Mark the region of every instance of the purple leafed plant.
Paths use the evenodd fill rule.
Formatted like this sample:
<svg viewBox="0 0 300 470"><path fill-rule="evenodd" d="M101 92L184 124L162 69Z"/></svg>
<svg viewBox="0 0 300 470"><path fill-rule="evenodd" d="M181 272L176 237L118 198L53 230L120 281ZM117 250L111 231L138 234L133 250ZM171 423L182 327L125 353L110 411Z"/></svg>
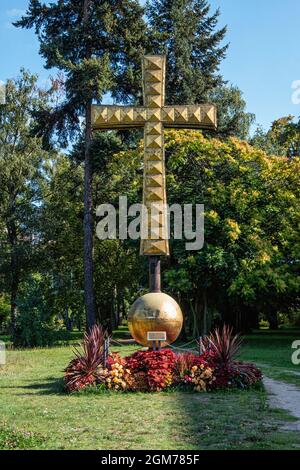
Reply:
<svg viewBox="0 0 300 470"><path fill-rule="evenodd" d="M233 328L225 324L222 329L216 329L209 335L203 338L200 342L203 354L212 362L212 365L215 369L215 373L216 379L215 386L221 388L234 383L243 387L247 387L256 382L260 381L263 378L261 372L254 364L237 361L236 358L240 350L243 341L240 334L233 334Z"/></svg>
<svg viewBox="0 0 300 470"><path fill-rule="evenodd" d="M67 390L71 392L79 390L94 383L96 379L96 373L97 369L100 365L104 365L105 357L105 341L108 337L107 331L101 326L95 325L89 333L85 333L81 347L82 349L75 348L74 350L75 358L73 359L65 370L65 377L64 379Z"/></svg>
<svg viewBox="0 0 300 470"><path fill-rule="evenodd" d="M209 335L205 337L201 340L201 348L204 353L209 352L209 351L213 353L217 362L223 365L230 365L238 353L242 344L242 337L238 334L233 335L233 328L225 324L222 329L216 329Z"/></svg>

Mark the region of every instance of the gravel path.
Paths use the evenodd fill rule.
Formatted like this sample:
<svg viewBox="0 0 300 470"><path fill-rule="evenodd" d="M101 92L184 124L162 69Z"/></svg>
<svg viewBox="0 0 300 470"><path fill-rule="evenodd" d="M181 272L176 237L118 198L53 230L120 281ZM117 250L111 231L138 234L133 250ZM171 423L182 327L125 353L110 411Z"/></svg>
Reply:
<svg viewBox="0 0 300 470"><path fill-rule="evenodd" d="M284 425L284 429L289 430L296 430L300 432L300 388L296 387L295 385L289 384L272 379L268 377L264 377L264 384L269 395L269 404L271 408L278 408L283 409L287 411L293 416L299 420L296 422L288 422Z"/></svg>

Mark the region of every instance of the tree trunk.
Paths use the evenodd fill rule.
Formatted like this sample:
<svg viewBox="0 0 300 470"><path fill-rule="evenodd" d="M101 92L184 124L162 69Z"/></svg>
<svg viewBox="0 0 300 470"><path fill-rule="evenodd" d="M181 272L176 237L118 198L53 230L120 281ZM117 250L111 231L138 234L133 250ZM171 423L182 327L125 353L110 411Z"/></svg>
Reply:
<svg viewBox="0 0 300 470"><path fill-rule="evenodd" d="M80 317L77 317L76 322L77 328L80 333L82 328L81 321Z"/></svg>
<svg viewBox="0 0 300 470"><path fill-rule="evenodd" d="M88 331L96 324L93 275L94 271L93 266L93 211L92 188L92 168L90 154L90 146L92 129L91 118L91 103L89 103L86 108L86 129L85 152L85 164L84 187L84 280L85 302L87 325Z"/></svg>
<svg viewBox="0 0 300 470"><path fill-rule="evenodd" d="M199 336L199 328L198 323L199 315L199 305L196 298L195 305L195 307L192 302L191 300L190 305L190 310L192 314L193 321L192 326L192 337L194 338L198 338Z"/></svg>
<svg viewBox="0 0 300 470"><path fill-rule="evenodd" d="M92 187L93 180L90 147L92 135L92 128L91 109L92 99L86 103L86 123L85 146L85 163L84 186L84 280L85 302L87 329L89 330L96 324L94 287L94 281L93 276L94 272L93 265L93 210ZM83 20L87 35L88 34L91 0L84 0L84 16ZM91 56L92 52L87 46L86 56L88 60Z"/></svg>
<svg viewBox="0 0 300 470"><path fill-rule="evenodd" d="M184 342L187 342L187 326L189 326L190 316L191 316L189 303L186 298L183 295L180 299L179 305L181 306L183 314L183 322L182 329L181 331L178 339Z"/></svg>
<svg viewBox="0 0 300 470"><path fill-rule="evenodd" d="M121 299L120 294L117 288L116 289L116 321L117 329L120 325L121 321Z"/></svg>
<svg viewBox="0 0 300 470"><path fill-rule="evenodd" d="M16 332L17 324L17 317L18 313L17 304L17 298L19 283L18 276L15 270L14 271L12 267L12 271L11 292L10 298L11 310L11 334L14 339L14 337Z"/></svg>
<svg viewBox="0 0 300 470"><path fill-rule="evenodd" d="M18 255L17 244L17 229L13 220L11 223L7 225L8 241L10 245L11 249L10 262L10 298L10 330L13 339L16 333L18 312L17 303L17 298L20 280L20 275Z"/></svg>
<svg viewBox="0 0 300 470"><path fill-rule="evenodd" d="M112 330L117 329L118 326L117 321L117 291L116 287L114 287L111 297L111 306L110 321Z"/></svg>
<svg viewBox="0 0 300 470"><path fill-rule="evenodd" d="M124 299L124 291L122 296L121 303L121 310L122 314L121 312L120 324L122 323L122 319L123 321L126 317L126 311Z"/></svg>
<svg viewBox="0 0 300 470"><path fill-rule="evenodd" d="M69 315L69 305L67 304L65 308L65 323L67 331L72 331L72 323L71 319Z"/></svg>
<svg viewBox="0 0 300 470"><path fill-rule="evenodd" d="M208 312L207 295L206 290L204 290L203 293L203 314L202 327L201 332L202 336L206 336L208 332Z"/></svg>
<svg viewBox="0 0 300 470"><path fill-rule="evenodd" d="M268 320L270 325L270 330L278 330L278 319L277 312L273 312L268 316Z"/></svg>

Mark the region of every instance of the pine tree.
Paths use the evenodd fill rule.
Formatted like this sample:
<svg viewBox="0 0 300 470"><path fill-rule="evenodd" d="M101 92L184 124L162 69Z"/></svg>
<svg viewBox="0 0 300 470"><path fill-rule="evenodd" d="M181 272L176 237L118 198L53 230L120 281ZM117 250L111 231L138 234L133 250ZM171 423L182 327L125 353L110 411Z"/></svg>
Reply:
<svg viewBox="0 0 300 470"><path fill-rule="evenodd" d="M87 322L89 329L95 322L95 306L93 282L93 226L92 175L91 138L91 104L93 100L100 101L105 93L110 92L114 98L127 102L138 98L140 86L140 66L144 45L146 27L143 18L143 9L136 0L67 0L58 0L49 4L42 3L38 0L30 0L27 12L15 25L24 28L34 28L40 42L40 53L44 58L48 69L55 67L64 72L66 79L64 84L65 90L65 98L51 114L45 113L39 116L39 122L44 137L57 137L62 145L67 145L68 139L80 131L80 119L85 115L85 169L84 214L84 253L85 299Z"/></svg>
<svg viewBox="0 0 300 470"><path fill-rule="evenodd" d="M208 91L222 84L222 77L218 74L219 64L226 55L227 45L221 45L226 33L226 27L216 30L219 16L219 10L210 15L210 6L206 0L149 0L147 7L147 13L151 30L152 48L157 53L167 55L166 99L168 104L182 104L187 103L191 104L205 100Z"/></svg>

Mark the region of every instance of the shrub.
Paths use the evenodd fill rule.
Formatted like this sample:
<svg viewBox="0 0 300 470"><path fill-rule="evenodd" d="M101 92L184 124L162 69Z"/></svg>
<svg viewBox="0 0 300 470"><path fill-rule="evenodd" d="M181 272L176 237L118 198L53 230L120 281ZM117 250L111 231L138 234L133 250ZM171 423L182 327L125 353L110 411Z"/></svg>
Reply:
<svg viewBox="0 0 300 470"><path fill-rule="evenodd" d="M132 383L131 378L131 374L130 370L126 366L126 361L119 356L119 355L115 353L111 353L108 358L106 366L101 365L97 368L96 377L96 382L99 384L104 384L108 390L125 390L130 388Z"/></svg>
<svg viewBox="0 0 300 470"><path fill-rule="evenodd" d="M147 373L145 372L139 371L141 372L136 372L131 376L130 389L131 391L138 392L146 392L150 389L149 388L147 377Z"/></svg>
<svg viewBox="0 0 300 470"><path fill-rule="evenodd" d="M178 378L179 379L183 379L190 372L192 367L196 364L197 360L195 359L199 357L195 356L193 353L187 352L189 353L182 353L178 354L175 360L175 374Z"/></svg>
<svg viewBox="0 0 300 470"><path fill-rule="evenodd" d="M259 328L262 329L268 329L270 328L270 324L268 320L261 319L259 323Z"/></svg>
<svg viewBox="0 0 300 470"><path fill-rule="evenodd" d="M0 333L4 331L4 333L8 331L8 327L10 311L10 304L7 298L2 294L0 294Z"/></svg>
<svg viewBox="0 0 300 470"><path fill-rule="evenodd" d="M237 387L244 388L249 386L262 379L261 371L255 365L234 360L240 349L242 342L240 335L234 335L231 327L224 325L223 329L216 329L213 333L206 337L201 341L201 345L203 352L203 357L214 371L215 380L211 384L212 388L220 388Z"/></svg>
<svg viewBox="0 0 300 470"><path fill-rule="evenodd" d="M12 339L15 346L20 347L36 347L51 346L55 342L57 333L59 329L54 323L51 306L49 304L49 300L45 286L43 277L39 274L33 274L21 285L17 300L18 306L18 312L16 330Z"/></svg>
<svg viewBox="0 0 300 470"><path fill-rule="evenodd" d="M283 322L285 326L289 327L293 327L300 328L300 309L296 310L292 310L287 316L286 314L286 318L285 322Z"/></svg>
<svg viewBox="0 0 300 470"><path fill-rule="evenodd" d="M92 329L90 333L85 333L82 345L82 351L75 349L74 352L76 357L73 359L65 370L65 385L68 391L71 392L77 391L84 388L89 385L96 383L97 373L97 369L100 365L104 366L104 346L107 333L101 326L95 325Z"/></svg>
<svg viewBox="0 0 300 470"><path fill-rule="evenodd" d="M42 320L39 310L35 308L30 309L24 308L18 317L16 330L13 339L14 346L22 348L52 346L56 339L57 328L53 325L48 324Z"/></svg>
<svg viewBox="0 0 300 470"><path fill-rule="evenodd" d="M193 385L195 391L206 391L211 387L212 383L215 379L213 375L213 370L208 364L207 358L203 355L199 356L189 352L188 353L178 354L175 361L175 375L177 383L182 383L186 384Z"/></svg>
<svg viewBox="0 0 300 470"><path fill-rule="evenodd" d="M262 373L254 364L241 362L239 361L235 361L232 368L233 375L232 380L235 385L240 388L246 388L262 380Z"/></svg>
<svg viewBox="0 0 300 470"><path fill-rule="evenodd" d="M134 375L139 372L146 374L146 380L149 391L159 391L171 385L172 383L175 370L175 363L176 355L170 350L167 349L159 351L138 351L126 359L126 363L128 368L131 372Z"/></svg>
<svg viewBox="0 0 300 470"><path fill-rule="evenodd" d="M233 333L233 328L226 325L224 325L222 329L215 329L214 332L202 339L201 342L202 351L205 353L211 353L215 357L215 361L219 364L224 366L229 366L237 355L240 349L242 342L240 335L236 334L235 336Z"/></svg>
<svg viewBox="0 0 300 470"><path fill-rule="evenodd" d="M215 379L212 368L208 367L202 363L201 365L196 365L191 368L191 382L194 386L194 390L198 392L205 391L206 391L212 386Z"/></svg>

